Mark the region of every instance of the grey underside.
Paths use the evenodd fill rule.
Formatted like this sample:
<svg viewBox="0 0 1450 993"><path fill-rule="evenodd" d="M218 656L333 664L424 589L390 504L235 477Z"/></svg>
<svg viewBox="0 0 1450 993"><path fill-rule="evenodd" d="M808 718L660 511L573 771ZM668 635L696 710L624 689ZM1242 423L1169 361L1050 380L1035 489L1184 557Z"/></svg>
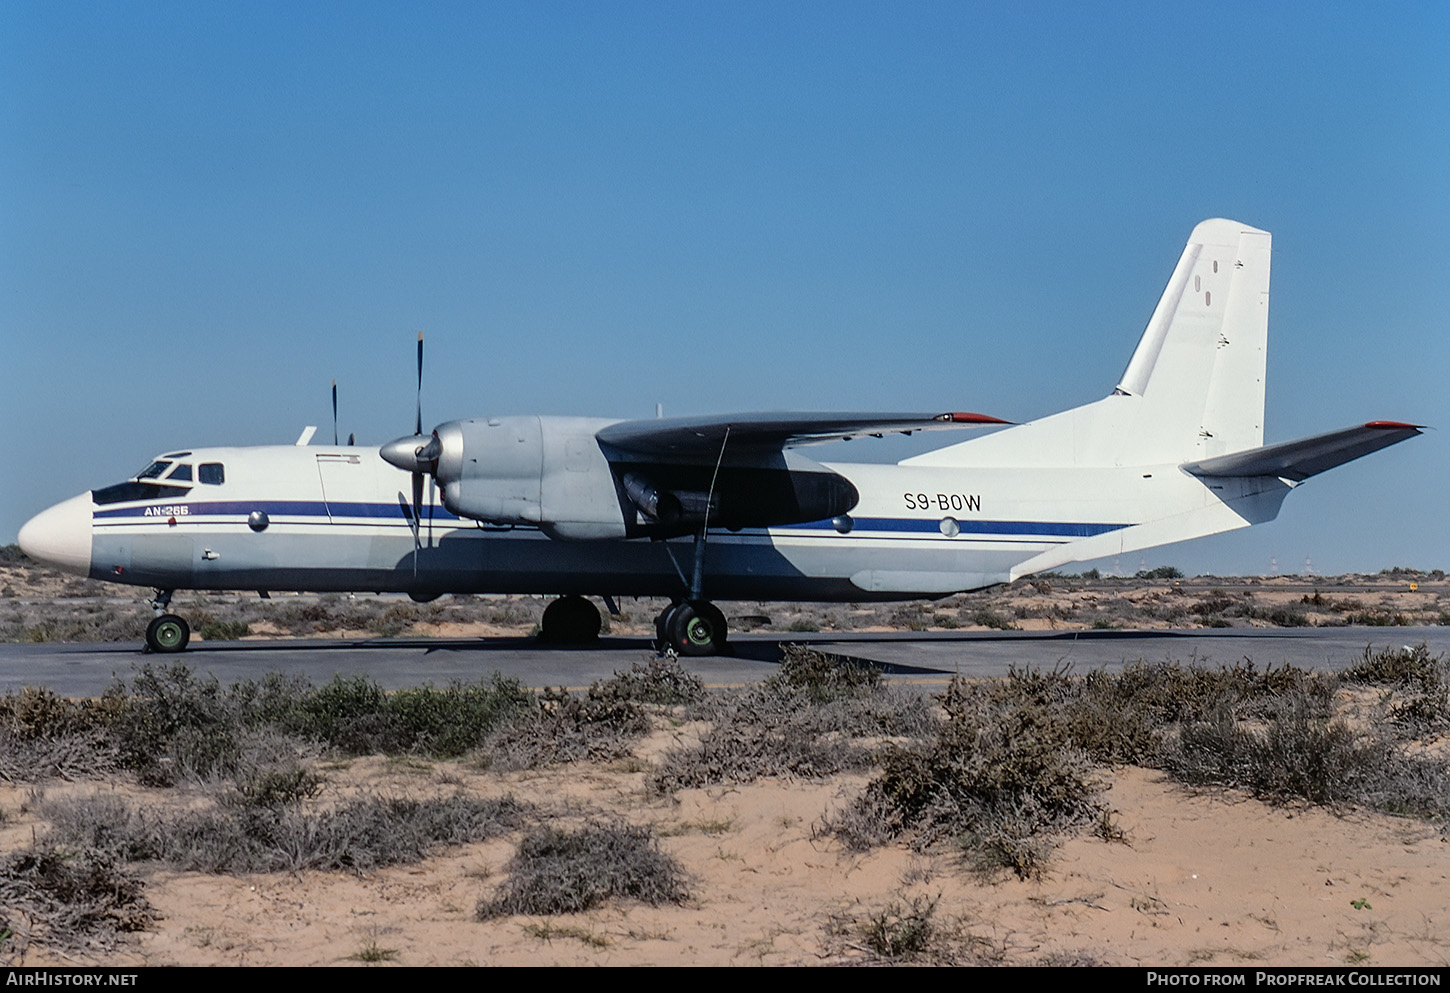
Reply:
<svg viewBox="0 0 1450 993"><path fill-rule="evenodd" d="M435 593L515 593L650 596L681 596L686 592L693 563L693 540L601 542L555 541L533 530L492 531L466 528L423 543L415 555L411 533L370 535L211 533L194 537L183 534L98 534L93 541L92 576L99 579L166 588ZM1011 567L1034 552L1018 549L969 549L959 543L942 542L940 549L879 548L867 551L832 537L811 538L784 554L762 538L713 534L707 546L704 592L710 599L887 600L945 593L939 583L918 589L864 589L850 581L867 569L894 575L960 576L960 590L1004 582Z"/></svg>

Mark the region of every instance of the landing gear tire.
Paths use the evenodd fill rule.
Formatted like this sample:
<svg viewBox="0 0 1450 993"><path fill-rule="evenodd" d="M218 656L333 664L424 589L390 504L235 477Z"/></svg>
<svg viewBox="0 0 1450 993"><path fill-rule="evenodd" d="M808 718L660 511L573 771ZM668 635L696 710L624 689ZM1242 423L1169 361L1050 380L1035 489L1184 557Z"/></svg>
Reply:
<svg viewBox="0 0 1450 993"><path fill-rule="evenodd" d="M164 614L153 619L148 626L145 637L147 650L156 653L174 653L183 651L189 643L190 633L189 624L180 616L169 614Z"/></svg>
<svg viewBox="0 0 1450 993"><path fill-rule="evenodd" d="M680 655L698 657L717 655L725 650L728 633L728 627L723 613L709 601L695 600L674 605L661 618L665 642Z"/></svg>
<svg viewBox="0 0 1450 993"><path fill-rule="evenodd" d="M541 622L538 640L558 644L574 644L589 643L597 640L602 628L602 618L598 609L594 604L582 596L571 595L557 598L545 609Z"/></svg>

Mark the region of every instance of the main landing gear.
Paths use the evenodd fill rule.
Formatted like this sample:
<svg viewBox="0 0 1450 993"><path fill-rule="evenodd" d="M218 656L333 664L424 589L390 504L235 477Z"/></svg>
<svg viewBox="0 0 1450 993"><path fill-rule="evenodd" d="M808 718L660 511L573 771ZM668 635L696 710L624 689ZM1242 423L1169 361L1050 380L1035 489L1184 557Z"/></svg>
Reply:
<svg viewBox="0 0 1450 993"><path fill-rule="evenodd" d="M167 612L174 590L158 590L150 605L157 615L148 625L145 636L146 649L150 652L163 653L174 653L183 651L188 645L191 631L188 622L181 617Z"/></svg>
<svg viewBox="0 0 1450 993"><path fill-rule="evenodd" d="M586 598L576 595L567 595L559 598L550 603L542 615L538 640L558 644L578 644L591 643L597 639L602 628L602 617L597 607Z"/></svg>
<svg viewBox="0 0 1450 993"><path fill-rule="evenodd" d="M681 655L697 657L719 655L725 650L728 633L728 625L722 612L711 602L701 599L677 601L663 611L656 620L656 629L659 642Z"/></svg>
<svg viewBox="0 0 1450 993"><path fill-rule="evenodd" d="M656 620L657 635L661 646L671 648L680 655L697 657L718 655L725 651L728 634L728 625L722 612L712 603L703 597L704 566L707 528L703 526L696 532L693 550L693 568L687 598L675 600Z"/></svg>

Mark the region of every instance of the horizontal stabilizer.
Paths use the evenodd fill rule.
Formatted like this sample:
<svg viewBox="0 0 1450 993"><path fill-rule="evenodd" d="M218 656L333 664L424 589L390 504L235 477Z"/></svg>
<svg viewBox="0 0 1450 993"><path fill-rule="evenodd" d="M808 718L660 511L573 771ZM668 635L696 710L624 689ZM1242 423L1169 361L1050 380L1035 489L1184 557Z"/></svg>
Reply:
<svg viewBox="0 0 1450 993"><path fill-rule="evenodd" d="M1223 456L1182 464L1184 470L1197 476L1236 477L1271 476L1297 482L1422 433L1421 426L1391 421L1375 421L1358 426L1289 442L1256 448Z"/></svg>

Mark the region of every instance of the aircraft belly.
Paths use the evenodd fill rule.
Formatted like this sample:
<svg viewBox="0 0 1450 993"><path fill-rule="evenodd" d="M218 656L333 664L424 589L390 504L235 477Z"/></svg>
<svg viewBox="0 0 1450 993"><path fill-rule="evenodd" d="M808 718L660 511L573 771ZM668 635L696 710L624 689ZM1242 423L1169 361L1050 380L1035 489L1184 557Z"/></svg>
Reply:
<svg viewBox="0 0 1450 993"><path fill-rule="evenodd" d="M424 532L416 552L410 528L356 524L277 524L261 534L230 524L222 528L197 522L185 524L186 534L108 533L95 538L97 577L174 588L342 591L655 595L678 596L686 589L693 562L693 541L560 541L528 528L507 530L461 527ZM747 532L711 534L706 553L706 592L709 598L863 600L913 594L939 594L1002 582L1013 565L1038 553L1042 543L1011 540L984 542L962 538ZM101 574L114 565L123 565L126 575Z"/></svg>

